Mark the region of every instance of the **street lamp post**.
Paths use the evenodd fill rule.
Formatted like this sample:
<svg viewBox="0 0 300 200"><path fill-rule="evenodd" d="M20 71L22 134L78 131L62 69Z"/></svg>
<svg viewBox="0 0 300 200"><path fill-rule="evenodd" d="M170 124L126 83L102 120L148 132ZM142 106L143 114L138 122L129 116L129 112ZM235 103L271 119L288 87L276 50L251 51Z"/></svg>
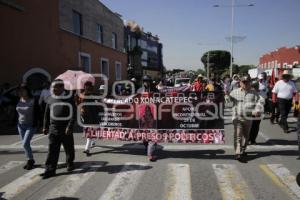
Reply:
<svg viewBox="0 0 300 200"><path fill-rule="evenodd" d="M210 59L210 51L208 51L207 60L207 78L210 79L209 77L210 73L210 61L209 63Z"/></svg>
<svg viewBox="0 0 300 200"><path fill-rule="evenodd" d="M231 7L231 29L230 44L231 42L230 47L231 54L230 63L230 77L232 77L233 73L233 44L234 24L234 8L237 7L251 7L255 5L251 3L252 4L235 4L235 0L232 0L231 3L231 5L223 5L225 6L217 5L212 6L215 7Z"/></svg>

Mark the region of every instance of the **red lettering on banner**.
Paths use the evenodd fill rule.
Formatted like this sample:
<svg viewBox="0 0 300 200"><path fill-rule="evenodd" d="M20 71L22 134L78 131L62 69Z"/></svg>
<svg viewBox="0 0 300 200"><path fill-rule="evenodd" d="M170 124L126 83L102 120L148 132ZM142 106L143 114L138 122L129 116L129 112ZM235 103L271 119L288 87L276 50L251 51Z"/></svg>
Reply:
<svg viewBox="0 0 300 200"><path fill-rule="evenodd" d="M196 134L190 134L190 139L193 143L196 139Z"/></svg>
<svg viewBox="0 0 300 200"><path fill-rule="evenodd" d="M107 137L107 131L103 131L102 136L102 137L106 139Z"/></svg>
<svg viewBox="0 0 300 200"><path fill-rule="evenodd" d="M181 137L181 134L180 133L176 133L175 136L175 140L179 141Z"/></svg>
<svg viewBox="0 0 300 200"><path fill-rule="evenodd" d="M163 133L163 138L165 139L163 139L165 142L169 140L168 139L169 134L165 133Z"/></svg>
<svg viewBox="0 0 300 200"><path fill-rule="evenodd" d="M162 138L162 134L157 133L156 136L156 140L161 141L163 137Z"/></svg>
<svg viewBox="0 0 300 200"><path fill-rule="evenodd" d="M129 139L133 140L134 138L133 134L131 133L133 132L129 132L128 139Z"/></svg>
<svg viewBox="0 0 300 200"><path fill-rule="evenodd" d="M175 136L174 133L170 133L169 136L169 140L173 140Z"/></svg>
<svg viewBox="0 0 300 200"><path fill-rule="evenodd" d="M140 139L142 135L140 132L137 132L136 136L138 141L139 139L140 141Z"/></svg>
<svg viewBox="0 0 300 200"><path fill-rule="evenodd" d="M146 133L144 132L142 132L142 140L146 140Z"/></svg>
<svg viewBox="0 0 300 200"><path fill-rule="evenodd" d="M96 137L96 131L95 133L94 129L90 129L91 133L91 137L94 138Z"/></svg>
<svg viewBox="0 0 300 200"><path fill-rule="evenodd" d="M201 138L202 134L196 134L196 138L198 141L202 141L202 136Z"/></svg>
<svg viewBox="0 0 300 200"><path fill-rule="evenodd" d="M215 134L211 133L207 136L209 136L209 141L213 141L214 139L214 135Z"/></svg>
<svg viewBox="0 0 300 200"><path fill-rule="evenodd" d="M114 137L115 135L115 139L119 139L120 137L119 131L116 131Z"/></svg>

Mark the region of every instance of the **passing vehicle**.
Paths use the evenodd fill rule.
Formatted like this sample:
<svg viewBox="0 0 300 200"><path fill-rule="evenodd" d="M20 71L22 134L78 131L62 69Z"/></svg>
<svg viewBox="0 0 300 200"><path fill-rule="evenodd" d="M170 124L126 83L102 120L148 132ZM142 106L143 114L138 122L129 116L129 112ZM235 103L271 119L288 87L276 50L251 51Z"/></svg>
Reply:
<svg viewBox="0 0 300 200"><path fill-rule="evenodd" d="M175 78L174 85L174 87L177 87L189 85L190 81L190 78Z"/></svg>

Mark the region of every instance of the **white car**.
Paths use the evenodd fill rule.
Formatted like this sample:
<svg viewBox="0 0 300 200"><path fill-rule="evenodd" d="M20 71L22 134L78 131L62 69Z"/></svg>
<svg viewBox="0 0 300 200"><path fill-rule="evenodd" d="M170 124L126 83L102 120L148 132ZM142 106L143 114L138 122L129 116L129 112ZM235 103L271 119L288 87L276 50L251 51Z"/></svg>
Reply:
<svg viewBox="0 0 300 200"><path fill-rule="evenodd" d="M182 86L189 85L190 81L190 78L176 78L174 83L174 87L178 87Z"/></svg>

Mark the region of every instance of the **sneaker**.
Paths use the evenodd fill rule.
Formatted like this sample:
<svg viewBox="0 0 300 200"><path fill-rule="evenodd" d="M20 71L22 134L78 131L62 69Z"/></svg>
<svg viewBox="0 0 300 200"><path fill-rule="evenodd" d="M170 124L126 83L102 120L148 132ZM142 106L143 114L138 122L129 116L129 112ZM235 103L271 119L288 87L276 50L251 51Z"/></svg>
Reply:
<svg viewBox="0 0 300 200"><path fill-rule="evenodd" d="M91 156L91 154L89 150L86 150L82 152L86 154L86 156Z"/></svg>
<svg viewBox="0 0 300 200"><path fill-rule="evenodd" d="M241 159L241 155L240 154L236 154L235 156L235 160L240 160Z"/></svg>
<svg viewBox="0 0 300 200"><path fill-rule="evenodd" d="M71 163L67 165L67 171L69 172L74 170L75 168L74 163Z"/></svg>
<svg viewBox="0 0 300 200"><path fill-rule="evenodd" d="M148 160L151 162L155 162L157 159L157 157L153 156L148 156Z"/></svg>

